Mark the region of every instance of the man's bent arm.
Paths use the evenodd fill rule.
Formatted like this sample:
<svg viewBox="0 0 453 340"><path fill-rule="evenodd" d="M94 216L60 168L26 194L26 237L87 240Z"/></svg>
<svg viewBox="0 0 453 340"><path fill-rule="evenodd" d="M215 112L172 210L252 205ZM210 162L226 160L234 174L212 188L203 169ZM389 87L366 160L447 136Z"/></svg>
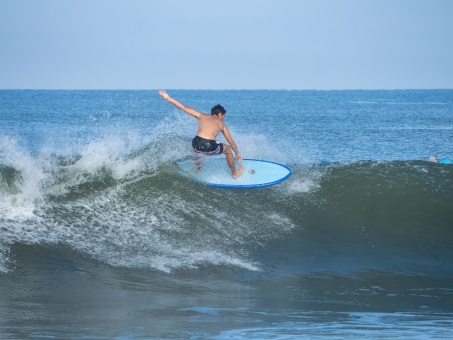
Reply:
<svg viewBox="0 0 453 340"><path fill-rule="evenodd" d="M164 99L178 108L182 110L186 113L198 119L203 113L200 112L187 106L172 98L163 90L159 90L159 95Z"/></svg>
<svg viewBox="0 0 453 340"><path fill-rule="evenodd" d="M229 131L226 125L224 125L222 132L225 138L234 152L235 152L237 161L241 162L242 160L242 156L241 156L237 147L229 132Z"/></svg>

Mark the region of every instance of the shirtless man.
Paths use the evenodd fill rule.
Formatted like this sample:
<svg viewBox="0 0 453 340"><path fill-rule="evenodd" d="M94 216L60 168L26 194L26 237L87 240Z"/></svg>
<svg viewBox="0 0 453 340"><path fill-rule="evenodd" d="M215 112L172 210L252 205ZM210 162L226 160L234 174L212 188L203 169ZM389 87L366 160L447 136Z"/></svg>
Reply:
<svg viewBox="0 0 453 340"><path fill-rule="evenodd" d="M160 90L159 93L161 97L186 113L196 118L199 122L197 134L192 141L192 147L195 152L207 155L216 155L225 153L228 165L232 173L232 178L237 179L244 171L244 167L240 166L237 170L236 167L231 149L235 152L237 162L242 162L242 157L239 152L237 147L230 134L227 127L223 121L226 113L225 109L220 105L214 106L211 110L211 115L203 113L184 105L176 100L170 97L164 90ZM215 139L221 131L229 144L218 143Z"/></svg>

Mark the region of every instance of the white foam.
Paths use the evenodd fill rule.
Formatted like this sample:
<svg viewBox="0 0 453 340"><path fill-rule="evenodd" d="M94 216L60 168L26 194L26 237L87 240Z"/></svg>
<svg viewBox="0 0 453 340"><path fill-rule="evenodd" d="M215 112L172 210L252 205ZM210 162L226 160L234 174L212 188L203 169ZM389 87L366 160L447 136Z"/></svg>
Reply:
<svg viewBox="0 0 453 340"><path fill-rule="evenodd" d="M46 177L39 161L21 148L16 140L9 137L0 136L0 162L3 166L10 167L19 173L14 184L16 190L10 191L6 190L6 188L2 188L0 192L0 211L3 215L11 218L23 216L32 216L35 205L42 197L42 184Z"/></svg>
<svg viewBox="0 0 453 340"><path fill-rule="evenodd" d="M305 193L312 192L320 188L320 186L319 182L309 178L308 179L300 178L299 176L299 178L289 181L287 185L285 187L291 194L298 193Z"/></svg>
<svg viewBox="0 0 453 340"><path fill-rule="evenodd" d="M22 150L14 140L6 138L0 139L1 163L20 172L23 179L20 185L20 192L14 195L3 195L0 199L1 209L7 208L10 217L0 239L0 244L5 250L0 249L0 270L6 270L8 245L15 243L34 244L63 244L106 263L116 266L147 268L168 272L180 268L194 268L204 265L226 265L252 270L259 270L259 265L250 260L247 253L250 244L259 247L269 240L293 229L294 225L290 219L271 209L263 217L257 202L247 201L239 207L245 211L233 214L228 211L229 199L235 201L235 197L213 196L213 201L205 202L199 190L190 193L156 188L155 183L146 178L143 185L135 185L143 179L161 171L162 166L193 154L190 141L196 130L196 119L178 114L163 119L161 123L150 128L147 135L140 135L133 132L117 135L108 134L89 141L81 141L64 150L42 149L40 154L33 156ZM237 133L230 129L244 157L266 159L284 163L291 159L282 146L266 139L264 135L252 135ZM105 180L110 177L115 180L112 185L101 186L98 191L91 191L90 186L81 185ZM213 205L223 208L213 209Z"/></svg>
<svg viewBox="0 0 453 340"><path fill-rule="evenodd" d="M9 248L5 245L1 243L0 244L0 273L5 273L9 271L9 270L7 265L9 260Z"/></svg>

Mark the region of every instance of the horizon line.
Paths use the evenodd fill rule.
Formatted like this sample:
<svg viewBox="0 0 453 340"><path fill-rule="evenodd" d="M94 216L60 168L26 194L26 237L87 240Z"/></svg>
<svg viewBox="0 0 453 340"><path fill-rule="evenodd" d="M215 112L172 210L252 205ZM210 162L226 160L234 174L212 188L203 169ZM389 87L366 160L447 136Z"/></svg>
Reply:
<svg viewBox="0 0 453 340"><path fill-rule="evenodd" d="M419 90L453 90L453 88L387 88L327 88L323 89L309 88L300 89L296 88L226 88L222 89L220 88L216 89L204 88L170 88L163 87L159 88L151 88L147 89L141 88L0 88L0 91L9 91L7 90L16 91L153 91L163 89L173 91L391 91L402 90L400 91L410 90L414 91Z"/></svg>

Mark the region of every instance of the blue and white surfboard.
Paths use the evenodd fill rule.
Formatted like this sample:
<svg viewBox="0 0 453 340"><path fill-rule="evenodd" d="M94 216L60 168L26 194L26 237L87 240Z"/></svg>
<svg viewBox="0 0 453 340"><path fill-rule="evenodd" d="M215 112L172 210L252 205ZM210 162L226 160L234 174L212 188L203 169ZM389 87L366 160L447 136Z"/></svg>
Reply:
<svg viewBox="0 0 453 340"><path fill-rule="evenodd" d="M268 161L252 159L245 159L238 165L244 166L244 173L237 179L233 179L225 158L215 158L205 157L198 161L191 159L176 162L180 170L179 173L183 176L198 182L209 186L225 188L256 188L274 185L282 182L290 177L292 172L289 168L278 163Z"/></svg>

